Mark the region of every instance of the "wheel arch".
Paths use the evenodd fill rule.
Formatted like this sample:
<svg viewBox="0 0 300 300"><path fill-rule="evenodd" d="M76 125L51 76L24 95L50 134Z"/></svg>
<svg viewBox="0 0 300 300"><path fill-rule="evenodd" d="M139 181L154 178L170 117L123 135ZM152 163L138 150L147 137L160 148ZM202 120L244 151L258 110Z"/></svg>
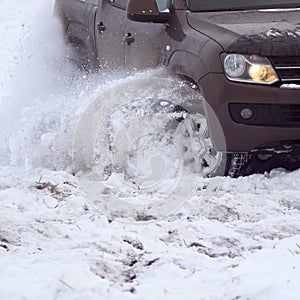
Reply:
<svg viewBox="0 0 300 300"><path fill-rule="evenodd" d="M97 55L94 37L94 30L95 18L97 9L96 0L81 1L67 0L56 0L54 6L54 13L60 22L63 34L64 34L66 43L73 47L71 47L69 52L71 60L78 62L78 67L84 61L86 65L84 68L90 70L97 69L98 65Z"/></svg>
<svg viewBox="0 0 300 300"><path fill-rule="evenodd" d="M209 69L205 60L194 54L186 51L175 51L170 57L167 64L167 68L170 73L181 77L194 84L199 88L199 84L198 83L200 79L204 76L209 73Z"/></svg>
<svg viewBox="0 0 300 300"><path fill-rule="evenodd" d="M66 31L66 43L74 48L79 60L84 60L86 65L85 67L88 69L97 69L98 65L97 63L98 61L95 47L93 37L90 33L88 29L85 25L78 22L72 22L68 24Z"/></svg>
<svg viewBox="0 0 300 300"><path fill-rule="evenodd" d="M185 51L175 51L171 56L168 62L167 67L169 73L177 77L184 82L189 86L195 90L198 91L200 96L204 99L204 94L203 89L199 82L200 82L201 78L210 72L208 65L204 59L192 53ZM193 111L197 111L199 103L196 102L192 103ZM203 101L201 110L203 111Z"/></svg>

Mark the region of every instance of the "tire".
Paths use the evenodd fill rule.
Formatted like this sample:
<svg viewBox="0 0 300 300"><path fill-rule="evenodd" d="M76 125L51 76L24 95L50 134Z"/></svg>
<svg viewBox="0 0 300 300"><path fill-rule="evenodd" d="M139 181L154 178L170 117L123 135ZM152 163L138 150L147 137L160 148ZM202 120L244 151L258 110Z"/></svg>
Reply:
<svg viewBox="0 0 300 300"><path fill-rule="evenodd" d="M165 147L167 150L171 143L175 146L182 160L183 168L187 171L194 174L199 174L204 177L219 176L227 175L226 168L228 165L227 154L220 152L214 150L209 134L206 118L204 115L204 110L201 104L202 98L198 91L193 90L188 86L182 86L180 89L180 102L174 102L168 98L156 99L151 98L138 100L136 96L130 96L131 98L128 105L122 107L123 113L123 118L128 124L133 123L117 134L123 137L115 144L116 136L112 137L111 134L116 134L111 126L111 120L107 126L108 131L105 140L109 142L110 153L105 154L106 157L113 157L113 163L106 166L104 172L106 178L110 176L111 172L123 172L125 179L130 179L136 182L136 169L130 165L128 156L133 160L135 155L143 155L128 151L129 146L133 141L125 141L124 136L128 134L135 136L136 140L141 139L137 143L136 148L139 148L140 152L148 150L155 142L159 151ZM133 119L138 118L139 111L144 111L144 117L149 118L149 123L146 124L147 128L144 132L155 132L155 140L144 138L144 142L139 136L143 135L143 120L139 120L136 125L129 115L133 116ZM183 106L188 107L184 102L190 99L199 99L198 106L199 113L190 112ZM171 91L176 94L179 91ZM99 157L98 161L104 160ZM146 157L148 154L142 154ZM126 157L127 151L129 155Z"/></svg>
<svg viewBox="0 0 300 300"><path fill-rule="evenodd" d="M149 150L154 144L157 148L160 155L165 157L169 175L173 176L180 168L175 165L180 157L181 169L185 172L200 174L205 177L222 176L227 175L234 177L247 174L250 169L250 156L244 153L240 154L231 154L215 151L210 137L203 106L203 99L200 93L181 81L158 77L127 79L105 91L101 91L94 101L87 110L79 124L74 144L75 173L86 168L97 165L102 177L106 180L113 173L122 173L125 179L134 182L142 178L150 178L141 173L143 166L143 159L153 158L153 173L158 174L162 162L154 152ZM103 125L104 132L94 133L99 118L103 119L104 108L114 102L114 108L109 109ZM138 156L141 157L142 167L134 166L133 162L137 161ZM96 141L94 147L87 148L83 145L93 143ZM81 140L85 135L88 140ZM120 128L114 127L117 122ZM96 122L92 126L91 122Z"/></svg>
<svg viewBox="0 0 300 300"><path fill-rule="evenodd" d="M177 145L180 145L181 151L185 164L190 164L193 172L200 173L203 177L220 176L225 175L225 169L227 161L226 154L222 152L215 151L212 144L209 134L206 118L203 114L194 114L192 115L187 115L178 125L176 131L179 133L175 136Z"/></svg>
<svg viewBox="0 0 300 300"><path fill-rule="evenodd" d="M256 172L253 162L253 158L251 154L247 152L243 152L245 153L227 153L226 156L226 162L225 171L224 173L228 176L234 178L236 178L240 176L247 176Z"/></svg>

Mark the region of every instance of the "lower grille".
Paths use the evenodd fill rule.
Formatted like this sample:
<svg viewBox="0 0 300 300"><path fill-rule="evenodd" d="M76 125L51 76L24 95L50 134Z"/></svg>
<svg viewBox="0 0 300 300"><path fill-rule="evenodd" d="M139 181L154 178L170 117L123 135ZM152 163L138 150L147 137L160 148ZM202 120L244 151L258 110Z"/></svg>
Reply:
<svg viewBox="0 0 300 300"><path fill-rule="evenodd" d="M281 110L282 115L284 119L290 122L300 122L300 105L282 105Z"/></svg>

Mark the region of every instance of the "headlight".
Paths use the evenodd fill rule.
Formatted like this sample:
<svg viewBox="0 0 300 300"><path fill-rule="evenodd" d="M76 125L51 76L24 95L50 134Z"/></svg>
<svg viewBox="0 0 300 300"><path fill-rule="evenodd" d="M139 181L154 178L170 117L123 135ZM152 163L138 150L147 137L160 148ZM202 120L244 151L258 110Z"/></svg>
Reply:
<svg viewBox="0 0 300 300"><path fill-rule="evenodd" d="M229 80L241 82L245 82L263 84L272 84L278 81L279 79L275 71L268 58L255 55L229 54L224 54L221 56L223 63L224 71L226 76Z"/></svg>

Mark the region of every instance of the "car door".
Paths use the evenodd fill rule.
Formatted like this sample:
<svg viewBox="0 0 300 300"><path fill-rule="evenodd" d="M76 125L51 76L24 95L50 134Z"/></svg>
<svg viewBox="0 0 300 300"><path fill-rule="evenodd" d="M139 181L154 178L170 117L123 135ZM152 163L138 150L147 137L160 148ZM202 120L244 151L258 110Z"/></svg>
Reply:
<svg viewBox="0 0 300 300"><path fill-rule="evenodd" d="M125 35L125 26L126 8L128 0L100 0L96 16L95 31L95 35L98 59L99 59L100 69L109 70L114 70L124 68L125 60L124 35Z"/></svg>
<svg viewBox="0 0 300 300"><path fill-rule="evenodd" d="M166 38L166 25L164 24L138 22L132 21L126 18L125 25L125 64L126 68L131 69L141 69L152 68L158 66L160 62L162 56L164 52L164 42Z"/></svg>

